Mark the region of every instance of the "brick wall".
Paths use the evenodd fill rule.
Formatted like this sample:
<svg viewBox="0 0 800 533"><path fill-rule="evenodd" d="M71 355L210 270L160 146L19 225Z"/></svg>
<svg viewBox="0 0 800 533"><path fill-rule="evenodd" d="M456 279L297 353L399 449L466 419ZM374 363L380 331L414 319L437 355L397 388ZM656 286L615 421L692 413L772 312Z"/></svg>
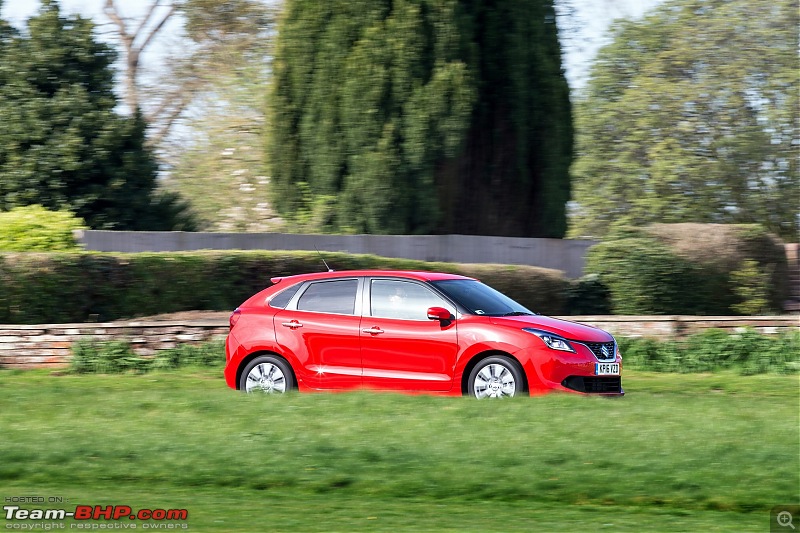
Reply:
<svg viewBox="0 0 800 533"><path fill-rule="evenodd" d="M173 348L182 343L201 343L227 335L228 329L227 319L213 319L206 320L137 322L130 321L96 324L6 325L0 325L0 368L60 368L68 365L72 343L82 339L92 339L101 341L116 340L126 340L132 343L135 352L144 355L152 355L158 350ZM800 316L734 317L660 316L584 316L562 318L597 326L619 336L651 337L665 339L682 337L706 328L720 328L734 331L746 327L751 327L763 333L771 334L800 327Z"/></svg>

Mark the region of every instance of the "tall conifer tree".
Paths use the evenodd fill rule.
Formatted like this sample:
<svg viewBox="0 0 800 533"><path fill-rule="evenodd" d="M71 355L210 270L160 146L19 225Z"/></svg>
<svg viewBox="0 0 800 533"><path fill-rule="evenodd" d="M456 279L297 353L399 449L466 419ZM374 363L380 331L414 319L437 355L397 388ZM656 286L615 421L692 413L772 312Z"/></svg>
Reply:
<svg viewBox="0 0 800 533"><path fill-rule="evenodd" d="M375 233L451 233L562 237L566 229L565 205L570 195L568 170L572 155L571 111L567 84L563 74L552 3L548 0L288 0L280 26L276 56L268 142L274 205L285 217L321 230Z"/></svg>

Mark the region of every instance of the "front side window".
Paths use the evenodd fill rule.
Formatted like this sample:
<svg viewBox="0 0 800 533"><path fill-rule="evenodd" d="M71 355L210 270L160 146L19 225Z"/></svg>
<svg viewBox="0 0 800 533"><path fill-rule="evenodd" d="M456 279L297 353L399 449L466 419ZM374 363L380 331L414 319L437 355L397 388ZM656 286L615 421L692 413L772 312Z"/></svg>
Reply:
<svg viewBox="0 0 800 533"><path fill-rule="evenodd" d="M474 314L479 315L496 316L531 315L535 314L517 302L492 288L476 280L451 279L431 282L434 286L450 298Z"/></svg>
<svg viewBox="0 0 800 533"><path fill-rule="evenodd" d="M316 282L311 284L298 300L297 310L341 314L354 314L358 283L356 279Z"/></svg>
<svg viewBox="0 0 800 533"><path fill-rule="evenodd" d="M416 283L397 280L385 280L377 279L371 281L370 302L370 312L373 317L418 320L427 320L427 310L431 307L437 307L452 308L445 301L430 290Z"/></svg>

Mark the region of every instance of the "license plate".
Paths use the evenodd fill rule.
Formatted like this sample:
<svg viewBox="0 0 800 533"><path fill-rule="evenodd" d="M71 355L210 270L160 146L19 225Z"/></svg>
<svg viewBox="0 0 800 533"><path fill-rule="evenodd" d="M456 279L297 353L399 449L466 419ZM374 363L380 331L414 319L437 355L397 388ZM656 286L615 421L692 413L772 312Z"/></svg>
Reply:
<svg viewBox="0 0 800 533"><path fill-rule="evenodd" d="M619 375L619 363L596 363L595 368L595 375L599 376L608 375Z"/></svg>

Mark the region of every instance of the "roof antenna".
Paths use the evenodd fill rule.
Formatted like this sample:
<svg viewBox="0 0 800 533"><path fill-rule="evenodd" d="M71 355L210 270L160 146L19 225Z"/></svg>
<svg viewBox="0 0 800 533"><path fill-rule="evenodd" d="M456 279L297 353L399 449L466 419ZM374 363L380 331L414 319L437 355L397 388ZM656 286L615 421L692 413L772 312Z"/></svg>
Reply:
<svg viewBox="0 0 800 533"><path fill-rule="evenodd" d="M334 270L329 267L323 256L316 246L316 244L314 247L317 252L322 260L328 272L334 272Z"/></svg>

